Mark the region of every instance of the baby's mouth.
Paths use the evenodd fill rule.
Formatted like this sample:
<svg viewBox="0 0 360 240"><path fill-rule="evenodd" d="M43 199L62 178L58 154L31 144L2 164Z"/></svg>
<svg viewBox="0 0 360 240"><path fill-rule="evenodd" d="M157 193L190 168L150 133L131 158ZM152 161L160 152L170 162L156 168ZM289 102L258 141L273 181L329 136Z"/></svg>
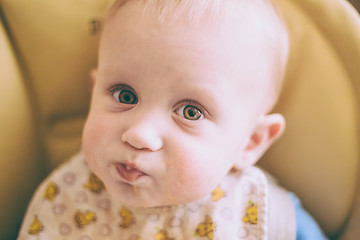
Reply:
<svg viewBox="0 0 360 240"><path fill-rule="evenodd" d="M133 182L146 175L145 173L139 170L138 169L135 165L122 163L118 163L116 164L115 165L116 169L120 176L120 177L129 182Z"/></svg>

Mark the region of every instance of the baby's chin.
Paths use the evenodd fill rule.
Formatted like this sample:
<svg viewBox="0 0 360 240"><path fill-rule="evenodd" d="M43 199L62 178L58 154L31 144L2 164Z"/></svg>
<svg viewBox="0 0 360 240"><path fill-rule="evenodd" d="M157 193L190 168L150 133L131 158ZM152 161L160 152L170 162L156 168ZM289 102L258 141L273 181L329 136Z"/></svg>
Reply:
<svg viewBox="0 0 360 240"><path fill-rule="evenodd" d="M119 195L118 193L112 193L110 190L109 192L116 200L122 204L130 207L141 208L156 208L167 207L180 206L198 202L211 197L211 192L206 194L193 196L189 197L190 196L178 196L174 197L168 194L162 196L157 194L156 198L149 198L139 197L137 194L137 190L135 186L131 186L133 189L133 196L129 196L127 197L123 194Z"/></svg>
<svg viewBox="0 0 360 240"><path fill-rule="evenodd" d="M135 200L127 201L123 199L118 199L118 200L120 203L130 207L141 208L157 208L179 206L185 205L199 201L201 199L197 199L185 201L177 201L174 199L167 199L162 201L158 200L150 200L145 201L141 200Z"/></svg>
<svg viewBox="0 0 360 240"><path fill-rule="evenodd" d="M140 178L133 181L127 181L115 174L104 174L102 178L107 190L113 198L122 204L129 206L147 208L179 205L183 205L204 200L211 198L213 192L218 185L215 181L210 183L209 181L198 184L195 182L179 185L174 183L169 186L160 182L148 175L145 175Z"/></svg>

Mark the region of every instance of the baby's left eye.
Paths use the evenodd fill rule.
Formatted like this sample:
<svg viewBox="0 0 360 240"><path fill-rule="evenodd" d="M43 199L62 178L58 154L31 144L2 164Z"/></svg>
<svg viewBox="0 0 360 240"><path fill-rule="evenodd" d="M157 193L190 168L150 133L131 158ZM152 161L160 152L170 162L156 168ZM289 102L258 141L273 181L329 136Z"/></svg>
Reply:
<svg viewBox="0 0 360 240"><path fill-rule="evenodd" d="M136 104L137 104L137 97L133 90L132 90L128 88L121 88L117 89L114 89L111 91L114 98L121 103L126 104L131 104L129 105Z"/></svg>
<svg viewBox="0 0 360 240"><path fill-rule="evenodd" d="M202 112L198 107L191 105L182 105L174 111L174 112L180 116L181 116L188 120L194 121L199 120L204 118L204 116Z"/></svg>

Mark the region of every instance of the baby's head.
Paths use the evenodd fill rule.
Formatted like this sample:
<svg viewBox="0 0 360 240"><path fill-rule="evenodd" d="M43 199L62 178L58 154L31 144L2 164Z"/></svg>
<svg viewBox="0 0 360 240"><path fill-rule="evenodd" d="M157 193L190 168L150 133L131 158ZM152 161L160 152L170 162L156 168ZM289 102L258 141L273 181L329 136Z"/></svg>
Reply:
<svg viewBox="0 0 360 240"><path fill-rule="evenodd" d="M283 131L284 121L281 115L267 114L276 101L286 63L288 48L288 38L286 28L268 1L264 0L149 0L117 1L111 10L104 28L100 45L98 68L94 85L91 107L83 135L83 150L89 166L103 181L110 193L121 202L130 205L147 207L186 203L198 200L210 193L233 168L241 170L254 164L272 143Z"/></svg>

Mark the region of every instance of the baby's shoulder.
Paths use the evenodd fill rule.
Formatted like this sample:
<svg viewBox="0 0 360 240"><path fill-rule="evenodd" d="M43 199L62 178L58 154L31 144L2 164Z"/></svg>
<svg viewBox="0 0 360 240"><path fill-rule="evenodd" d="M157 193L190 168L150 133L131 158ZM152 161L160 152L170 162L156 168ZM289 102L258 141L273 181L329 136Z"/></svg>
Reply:
<svg viewBox="0 0 360 240"><path fill-rule="evenodd" d="M79 152L60 165L49 174L46 178L39 186L35 192L31 204L35 201L44 204L44 202L53 202L61 200L64 201L64 199L69 200L73 197L76 191L94 188L94 184L86 183L89 182L94 182L94 179L97 179L95 175L88 168L85 160L83 154ZM98 179L99 185L103 186Z"/></svg>

